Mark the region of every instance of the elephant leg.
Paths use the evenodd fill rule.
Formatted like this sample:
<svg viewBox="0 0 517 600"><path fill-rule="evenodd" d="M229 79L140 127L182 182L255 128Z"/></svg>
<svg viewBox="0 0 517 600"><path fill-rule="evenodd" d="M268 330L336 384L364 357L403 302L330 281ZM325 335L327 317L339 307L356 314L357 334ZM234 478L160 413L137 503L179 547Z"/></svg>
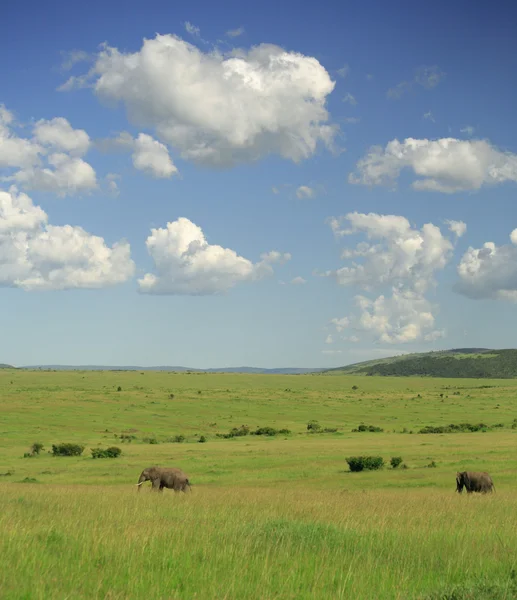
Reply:
<svg viewBox="0 0 517 600"><path fill-rule="evenodd" d="M152 490L153 490L157 491L161 489L161 484L160 479L156 479L152 481Z"/></svg>

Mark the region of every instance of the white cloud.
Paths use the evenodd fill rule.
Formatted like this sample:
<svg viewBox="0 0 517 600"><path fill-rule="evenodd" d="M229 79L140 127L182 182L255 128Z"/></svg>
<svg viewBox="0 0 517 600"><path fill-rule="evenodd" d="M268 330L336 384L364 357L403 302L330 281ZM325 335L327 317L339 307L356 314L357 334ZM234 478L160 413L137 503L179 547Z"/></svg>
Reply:
<svg viewBox="0 0 517 600"><path fill-rule="evenodd" d="M338 75L343 78L346 78L350 71L350 68L348 64L345 64L344 66L337 70Z"/></svg>
<svg viewBox="0 0 517 600"><path fill-rule="evenodd" d="M298 277L293 278L290 283L294 285L302 285L307 283L307 280L300 276L296 276Z"/></svg>
<svg viewBox="0 0 517 600"><path fill-rule="evenodd" d="M435 119L431 111L427 111L429 112L424 113L423 117L425 120L429 120L433 122L435 122Z"/></svg>
<svg viewBox="0 0 517 600"><path fill-rule="evenodd" d="M91 165L80 158L75 158L63 153L55 153L48 156L48 168L32 167L19 170L16 174L9 178L24 186L27 190L36 190L54 192L61 196L78 193L84 191L91 191L97 187L96 173Z"/></svg>
<svg viewBox="0 0 517 600"><path fill-rule="evenodd" d="M387 94L388 98L397 99L401 98L404 94L412 90L415 85L419 85L427 89L432 89L438 85L445 75L445 73L440 70L438 66L420 66L415 70L413 79L410 81L402 81L394 87L388 90Z"/></svg>
<svg viewBox="0 0 517 600"><path fill-rule="evenodd" d="M240 27L238 28L226 31L226 36L233 38L238 37L244 34L245 31L243 27Z"/></svg>
<svg viewBox="0 0 517 600"><path fill-rule="evenodd" d="M134 264L130 257L130 248L127 242L119 242L108 248L103 238L89 234L81 227L49 225L46 213L39 207L34 205L27 195L20 192L13 186L7 191L0 190L0 285L21 288L27 290L59 290L79 288L100 288L122 283L134 274Z"/></svg>
<svg viewBox="0 0 517 600"><path fill-rule="evenodd" d="M356 124L360 122L360 117L346 117L342 119L342 123L343 122L347 124Z"/></svg>
<svg viewBox="0 0 517 600"><path fill-rule="evenodd" d="M468 141L449 138L434 140L408 138L401 143L396 139L389 142L384 149L380 146L372 147L367 155L357 162L357 173L349 174L349 182L353 184L394 186L403 168L410 168L419 178L411 184L415 190L428 190L450 193L479 189L484 185L493 185L509 181L517 182L517 155L499 150L487 141L483 140Z"/></svg>
<svg viewBox="0 0 517 600"><path fill-rule="evenodd" d="M297 198L301 199L306 198L313 198L315 194L315 190L312 188L308 186L302 185L297 188L296 193Z"/></svg>
<svg viewBox="0 0 517 600"><path fill-rule="evenodd" d="M272 192L275 194L279 194L280 192L278 188L279 187L273 186L272 187Z"/></svg>
<svg viewBox="0 0 517 600"><path fill-rule="evenodd" d="M108 192L109 194L115 197L119 195L119 189L117 181L121 178L120 175L113 173L108 173L105 178L107 184Z"/></svg>
<svg viewBox="0 0 517 600"><path fill-rule="evenodd" d="M323 350L321 351L323 354L327 354L331 355L336 354L341 354L342 352L342 350Z"/></svg>
<svg viewBox="0 0 517 600"><path fill-rule="evenodd" d="M186 21L184 25L185 26L185 30L191 35L195 37L200 37L200 28L187 21Z"/></svg>
<svg viewBox="0 0 517 600"><path fill-rule="evenodd" d="M463 236L466 232L467 228L467 226L464 222L460 221L450 220L446 220L445 222L448 226L450 231L454 233L458 238Z"/></svg>
<svg viewBox="0 0 517 600"><path fill-rule="evenodd" d="M69 71L76 64L80 62L84 62L90 60L90 55L86 52L79 50L74 50L67 52L63 52L61 53L64 59L61 65L61 71Z"/></svg>
<svg viewBox="0 0 517 600"><path fill-rule="evenodd" d="M347 92L343 98L343 102L348 103L354 106L358 103L356 99L351 93Z"/></svg>
<svg viewBox="0 0 517 600"><path fill-rule="evenodd" d="M422 339L431 341L444 333L435 329L434 308L424 296L429 288L435 285L434 274L446 266L452 257L453 243L443 236L439 228L429 222L420 229L412 228L406 217L392 215L366 214L354 212L340 218L330 218L329 225L337 238L357 234L364 234L368 241L362 241L352 248L345 248L341 258L353 260L351 264L325 274L335 278L339 285L356 287L369 291L386 287L392 295L381 294L373 300L362 295L356 296L357 312L340 319L334 318L331 322L339 332L346 328L370 333L377 341L393 343L409 342ZM464 233L465 224L455 221L448 221L449 227L458 237ZM346 220L347 227L342 227Z"/></svg>
<svg viewBox="0 0 517 600"><path fill-rule="evenodd" d="M334 342L334 340L332 334L328 334L325 340L325 344L333 344Z"/></svg>
<svg viewBox="0 0 517 600"><path fill-rule="evenodd" d="M175 221L167 223L167 228L153 229L146 241L148 251L154 261L157 274L148 273L138 281L141 293L188 295L206 295L226 292L239 282L253 281L273 273L272 264L284 264L292 256L273 251L261 255L261 260L255 264L230 249L208 243L201 228L188 219L182 217Z"/></svg>
<svg viewBox="0 0 517 600"><path fill-rule="evenodd" d="M14 122L12 114L0 105L0 168L8 169L7 175L0 176L0 181L11 181L30 189L56 192L61 195L72 194L91 190L97 187L96 174L90 164L80 158L88 149L91 143L88 134L83 130L75 130L65 118L55 118L51 120L40 120L33 126L33 139L20 138L13 130Z"/></svg>
<svg viewBox="0 0 517 600"><path fill-rule="evenodd" d="M358 336L352 335L350 336L343 336L342 340L348 341L353 343L357 343L360 342L360 338Z"/></svg>
<svg viewBox="0 0 517 600"><path fill-rule="evenodd" d="M168 178L178 173L177 169L170 158L167 147L163 144L155 140L150 136L146 134L140 133L134 144L134 151L132 157L135 168L141 170L145 171L158 178Z"/></svg>
<svg viewBox="0 0 517 600"><path fill-rule="evenodd" d="M31 166L40 163L40 154L44 151L40 145L33 141L19 137L12 132L11 127L14 123L14 115L2 105L0 105L0 168L21 168Z"/></svg>
<svg viewBox="0 0 517 600"><path fill-rule="evenodd" d="M83 156L88 150L90 146L90 139L85 130L72 128L67 119L59 117L48 120L39 120L34 127L34 137L37 142L45 146L49 146L68 153L74 156Z"/></svg>
<svg viewBox="0 0 517 600"><path fill-rule="evenodd" d="M474 299L489 298L517 301L517 228L510 233L511 244L498 246L492 242L486 242L479 250L470 246L463 256L457 268L460 279L454 287L457 292Z"/></svg>
<svg viewBox="0 0 517 600"><path fill-rule="evenodd" d="M183 158L210 165L229 166L239 162L255 161L273 152L296 162L313 155L319 142L331 147L337 128L328 123L329 115L324 104L335 85L327 72L315 58L284 50L271 44L261 44L248 50L236 50L226 55L214 51L207 53L173 35L158 35L153 39L145 39L141 50L132 54L120 52L117 48L106 47L98 54L97 59L87 78L99 98L114 103L122 101L132 122L155 128L158 138L178 149ZM67 87L81 86L85 82L72 80Z"/></svg>
<svg viewBox="0 0 517 600"><path fill-rule="evenodd" d="M461 129L460 132L465 134L470 137L474 134L475 130L476 129L472 126L468 125Z"/></svg>

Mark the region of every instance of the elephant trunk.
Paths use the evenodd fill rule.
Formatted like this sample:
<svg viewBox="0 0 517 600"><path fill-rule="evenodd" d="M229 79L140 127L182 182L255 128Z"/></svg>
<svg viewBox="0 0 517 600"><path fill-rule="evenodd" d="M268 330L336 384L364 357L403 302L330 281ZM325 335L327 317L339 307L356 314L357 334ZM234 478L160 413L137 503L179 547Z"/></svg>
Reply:
<svg viewBox="0 0 517 600"><path fill-rule="evenodd" d="M146 480L147 482L147 478L142 474L139 479L138 483L136 484L138 487L138 491L140 491L142 483L143 484Z"/></svg>

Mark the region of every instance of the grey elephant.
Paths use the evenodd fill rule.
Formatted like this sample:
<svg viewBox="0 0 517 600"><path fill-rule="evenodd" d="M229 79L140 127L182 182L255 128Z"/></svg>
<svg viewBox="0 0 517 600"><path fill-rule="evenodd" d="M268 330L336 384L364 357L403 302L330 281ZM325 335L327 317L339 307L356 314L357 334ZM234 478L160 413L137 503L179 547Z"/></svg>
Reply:
<svg viewBox="0 0 517 600"><path fill-rule="evenodd" d="M185 492L187 488L191 491L191 484L186 474L179 468L172 468L152 466L143 470L136 485L138 486L138 491L140 491L140 486L147 481L151 481L152 485L151 489L162 492L164 488L168 488L177 492L181 491Z"/></svg>
<svg viewBox="0 0 517 600"><path fill-rule="evenodd" d="M464 486L467 491L467 493L477 492L484 493L495 491L495 488L491 476L485 472L457 472L456 477L456 482L457 486L456 491L461 494Z"/></svg>

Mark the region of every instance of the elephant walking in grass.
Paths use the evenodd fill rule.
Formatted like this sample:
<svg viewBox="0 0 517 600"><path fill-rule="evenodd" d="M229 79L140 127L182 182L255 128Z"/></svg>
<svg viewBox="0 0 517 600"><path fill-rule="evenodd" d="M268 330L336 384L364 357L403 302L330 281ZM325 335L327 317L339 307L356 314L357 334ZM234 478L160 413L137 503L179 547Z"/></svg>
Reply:
<svg viewBox="0 0 517 600"><path fill-rule="evenodd" d="M456 491L461 494L464 486L467 491L467 493L477 492L484 493L495 491L495 488L492 479L488 473L484 472L457 472L456 477L456 482L457 486Z"/></svg>
<svg viewBox="0 0 517 600"><path fill-rule="evenodd" d="M152 485L151 489L162 492L164 488L168 488L177 492L181 491L185 492L188 486L191 491L191 485L187 476L181 469L177 468L158 467L154 466L143 470L136 485L138 486L138 491L140 491L140 486L147 481L151 481Z"/></svg>

